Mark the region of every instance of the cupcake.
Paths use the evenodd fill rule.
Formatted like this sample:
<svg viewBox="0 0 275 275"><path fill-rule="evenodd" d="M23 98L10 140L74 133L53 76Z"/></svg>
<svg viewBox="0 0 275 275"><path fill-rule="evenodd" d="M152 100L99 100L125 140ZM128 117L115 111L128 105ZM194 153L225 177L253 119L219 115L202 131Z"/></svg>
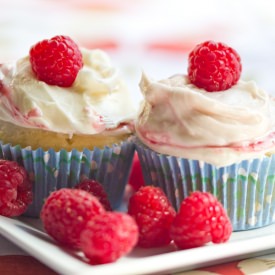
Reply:
<svg viewBox="0 0 275 275"><path fill-rule="evenodd" d="M275 221L275 190L274 186L275 174L275 127L275 106L274 101L270 95L258 87L254 81L245 81L240 79L242 66L239 54L233 49L225 44L212 41L207 41L196 46L189 55L188 62L188 75L174 75L166 79L155 81L143 74L140 85L144 98L139 111L135 126L137 138L136 147L141 163L146 184L158 186L163 189L177 210L182 200L192 192L198 190L212 193L220 200L227 212L235 231L256 228L271 224Z"/></svg>
<svg viewBox="0 0 275 275"><path fill-rule="evenodd" d="M129 174L135 148L131 140L133 125L132 121L136 114L130 93L118 71L112 64L107 54L99 49L90 50L78 47L72 39L66 36L56 36L48 40L44 40L31 47L29 55L20 59L14 64L0 64L0 158L14 160L23 165L34 182L34 201L25 214L34 217L38 216L45 198L54 190L66 187L74 187L81 179L90 178L99 181L104 187L113 208L119 207Z"/></svg>

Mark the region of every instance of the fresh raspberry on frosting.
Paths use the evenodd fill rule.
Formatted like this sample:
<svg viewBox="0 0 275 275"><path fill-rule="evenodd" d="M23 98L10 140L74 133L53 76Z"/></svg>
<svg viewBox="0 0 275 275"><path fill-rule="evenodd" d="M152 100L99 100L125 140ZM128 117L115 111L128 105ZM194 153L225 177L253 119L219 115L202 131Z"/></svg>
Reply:
<svg viewBox="0 0 275 275"><path fill-rule="evenodd" d="M136 223L134 219L129 215L125 213L113 212L106 212L102 214L97 216L87 223L86 227L81 234L80 241L80 248L84 253L89 260L91 264L101 264L113 262L128 253L133 249L137 242L138 238L138 228Z"/></svg>
<svg viewBox="0 0 275 275"><path fill-rule="evenodd" d="M32 185L27 174L26 170L16 162L2 159L0 161L0 215L7 216L18 216L24 213L29 205L32 201Z"/></svg>
<svg viewBox="0 0 275 275"><path fill-rule="evenodd" d="M97 215L101 214L105 212L104 208L96 197L83 190L65 188L52 192L45 202L41 211L41 218L44 228L48 234L61 244L71 247L78 247L80 240L80 235L89 220L93 219Z"/></svg>
<svg viewBox="0 0 275 275"><path fill-rule="evenodd" d="M138 225L139 229L139 237L138 246L146 248L163 246L169 244L171 240L169 233L171 224L176 214L174 209L168 199L164 193L159 187L149 186L142 187L130 198L128 208L128 213L134 217Z"/></svg>
<svg viewBox="0 0 275 275"><path fill-rule="evenodd" d="M232 48L222 43L218 42L210 41L206 41L206 42L199 44L193 49L189 55L188 62L188 75L191 83L210 92L226 90L236 84L240 77L242 69L241 60L239 54Z"/></svg>
<svg viewBox="0 0 275 275"><path fill-rule="evenodd" d="M178 213L173 221L170 234L178 248L183 249L198 247L203 245L209 242L218 243L226 242L229 238L232 232L232 225L222 205L212 194L205 192L195 191L190 196L183 200Z"/></svg>
<svg viewBox="0 0 275 275"><path fill-rule="evenodd" d="M103 184L101 184L95 180L91 179L85 179L79 183L75 186L76 189L80 189L86 191L90 193L99 199L100 203L104 206L105 210L111 211L112 210L111 207L107 194L104 189L102 185Z"/></svg>
<svg viewBox="0 0 275 275"><path fill-rule="evenodd" d="M43 81L50 85L55 85L63 87L70 87L75 80L79 71L83 67L82 55L78 47L74 41L70 37L59 35L61 36L56 36L48 40L47 39L39 42L33 46L30 50L30 60L33 71L39 80Z"/></svg>

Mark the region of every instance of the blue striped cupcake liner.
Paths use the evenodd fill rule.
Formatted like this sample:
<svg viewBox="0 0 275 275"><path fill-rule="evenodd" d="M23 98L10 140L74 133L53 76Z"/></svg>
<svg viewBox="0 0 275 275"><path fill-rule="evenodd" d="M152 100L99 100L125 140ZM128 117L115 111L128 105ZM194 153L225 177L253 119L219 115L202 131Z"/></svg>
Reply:
<svg viewBox="0 0 275 275"><path fill-rule="evenodd" d="M199 161L170 156L157 153L137 142L136 149L141 163L144 179L147 185L154 185L162 188L177 211L183 199L187 197L190 193L197 190L205 192L209 192L216 196L223 205L232 223L234 231L253 229L269 225L275 222L275 190L274 186L275 180L275 155L265 156L261 158L249 160L245 160L235 164L219 168L213 165Z"/></svg>
<svg viewBox="0 0 275 275"><path fill-rule="evenodd" d="M130 141L126 141L115 145L101 149L95 147L94 150L83 149L83 151L73 150L69 152L63 149L57 152L52 149L45 151L41 148L34 150L30 148L22 148L18 145L14 146L0 143L0 158L16 161L26 169L33 183L33 191L34 199L32 204L28 208L24 215L32 217L39 217L45 198L47 198L51 192L63 188L72 188L81 180L85 178L95 179L102 184L108 196L112 208L115 209L119 207L122 201L125 187L127 183L130 171L135 150L135 145Z"/></svg>

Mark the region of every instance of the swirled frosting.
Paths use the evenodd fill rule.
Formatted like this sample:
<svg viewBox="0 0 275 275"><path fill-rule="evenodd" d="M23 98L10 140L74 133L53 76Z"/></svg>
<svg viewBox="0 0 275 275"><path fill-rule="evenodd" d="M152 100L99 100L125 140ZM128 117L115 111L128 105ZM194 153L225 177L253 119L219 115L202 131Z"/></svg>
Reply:
<svg viewBox="0 0 275 275"><path fill-rule="evenodd" d="M225 166L243 160L262 156L266 153L275 151L275 105L270 96L253 82L240 81L228 90L219 92L208 92L191 84L185 75L176 75L160 81L154 81L143 75L140 85L144 98L136 124L136 131L138 136L145 145L160 153L204 161L219 166Z"/></svg>
<svg viewBox="0 0 275 275"><path fill-rule="evenodd" d="M111 63L109 58L106 53L100 50L93 50L81 49L84 66L79 72L74 84L68 88L48 85L44 82L37 79L32 71L29 56L27 56L17 61L16 64L4 64L0 66L0 120L6 121L22 127L37 128L44 129L50 131L72 135L77 134L91 135L109 131L104 122L103 116L113 120L117 124L130 122L136 116L135 107L132 103L130 94L119 74L117 70ZM130 131L127 127L123 127L124 131Z"/></svg>

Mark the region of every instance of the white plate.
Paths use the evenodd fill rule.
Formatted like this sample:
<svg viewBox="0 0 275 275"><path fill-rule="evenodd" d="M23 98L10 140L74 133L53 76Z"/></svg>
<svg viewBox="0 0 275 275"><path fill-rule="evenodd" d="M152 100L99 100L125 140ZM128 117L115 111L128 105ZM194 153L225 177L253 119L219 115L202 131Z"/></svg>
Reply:
<svg viewBox="0 0 275 275"><path fill-rule="evenodd" d="M43 232L39 219L20 218L20 220L7 218L0 215L0 233L5 237L42 262L47 265L60 274L76 274L81 275L96 274L105 275L158 274L166 274L178 271L183 271L210 265L267 254L275 253L275 224L263 228L240 232L233 233L229 241L223 244L209 245L193 249L179 251L175 251L172 245L159 249L136 249L129 255L120 259L116 263L93 266L86 263L82 255L64 249L56 245L48 235Z"/></svg>

